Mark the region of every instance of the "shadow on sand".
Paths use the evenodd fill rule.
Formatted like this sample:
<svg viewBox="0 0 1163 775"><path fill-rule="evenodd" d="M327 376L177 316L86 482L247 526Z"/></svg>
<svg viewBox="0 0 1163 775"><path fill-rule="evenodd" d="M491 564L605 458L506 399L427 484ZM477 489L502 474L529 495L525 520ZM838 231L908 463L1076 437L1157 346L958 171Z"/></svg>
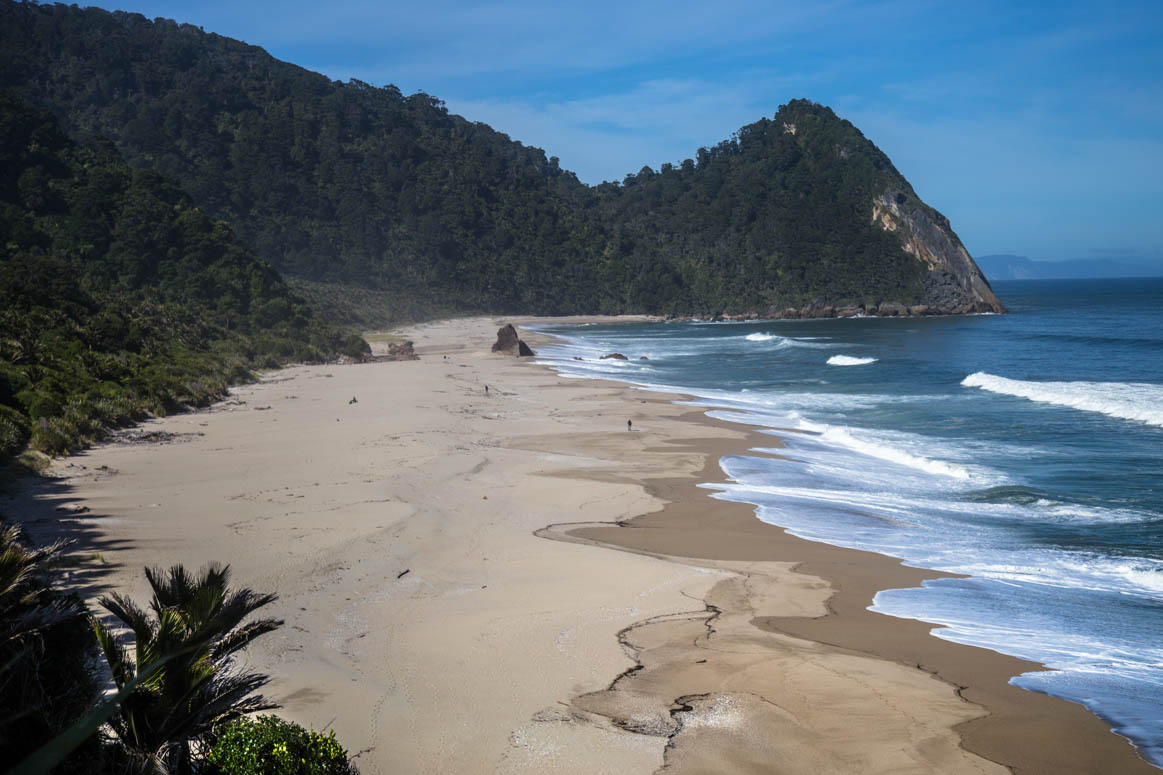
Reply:
<svg viewBox="0 0 1163 775"><path fill-rule="evenodd" d="M117 550L126 547L130 541L105 539L102 523L108 516L92 510L74 494L75 488L70 482L74 473L90 476L116 475L110 471L91 472L83 466L71 462L64 467L65 475L22 476L13 481L8 492L0 495L0 521L21 525L24 529L26 541L38 547L60 540L68 543L54 564L62 570L62 584L90 601L111 590L108 578L120 566L108 558L117 556Z"/></svg>

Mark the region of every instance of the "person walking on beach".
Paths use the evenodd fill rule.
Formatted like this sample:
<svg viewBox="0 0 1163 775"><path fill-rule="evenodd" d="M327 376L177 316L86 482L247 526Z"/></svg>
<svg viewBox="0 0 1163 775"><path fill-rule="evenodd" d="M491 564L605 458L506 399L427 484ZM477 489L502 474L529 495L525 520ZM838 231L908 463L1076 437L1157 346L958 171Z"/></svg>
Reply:
<svg viewBox="0 0 1163 775"><path fill-rule="evenodd" d="M627 429L628 431L632 431L632 421L628 419L627 422Z"/></svg>

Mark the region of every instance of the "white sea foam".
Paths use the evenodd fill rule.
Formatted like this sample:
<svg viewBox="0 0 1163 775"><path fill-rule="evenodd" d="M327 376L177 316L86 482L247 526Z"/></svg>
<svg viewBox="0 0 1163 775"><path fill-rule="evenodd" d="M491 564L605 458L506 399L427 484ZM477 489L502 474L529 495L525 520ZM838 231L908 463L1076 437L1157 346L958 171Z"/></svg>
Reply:
<svg viewBox="0 0 1163 775"><path fill-rule="evenodd" d="M1145 567L1128 564L1118 569L1119 574L1135 585L1151 590L1156 593L1163 593L1163 568L1155 567Z"/></svg>
<svg viewBox="0 0 1163 775"><path fill-rule="evenodd" d="M1141 522L1149 517L1141 512L1133 510L1094 506L1072 503L1055 503L1044 500L1036 501L1033 506L1040 507L1031 515L1038 520L1049 522L1070 522L1124 524Z"/></svg>
<svg viewBox="0 0 1163 775"><path fill-rule="evenodd" d="M1012 461L1039 460L1051 467L1072 462L1070 451L1038 436L975 436L973 408L984 400L1009 404L1010 410L1108 422L1133 421L1146 424L1148 435L1163 424L1163 386L1114 383L1021 381L980 373L968 376L959 388L931 390L941 395L917 395L910 391L852 394L851 371L818 369L818 365L870 365L871 341L850 334L828 342L795 335L794 326L742 334L728 328L700 338L680 324L663 336L606 334L572 340L567 347L538 349L563 373L629 382L643 389L683 394L713 417L757 426L783 437L785 445L720 460L729 481L707 486L713 497L755 504L757 516L802 537L903 557L907 563L966 574L967 578L942 580L926 587L878 594L874 610L947 625L936 635L1048 663L1062 670L1021 677L1019 685L1077 699L1090 697L1138 740L1162 740L1158 701L1163 651L1156 641L1158 618L1135 619L1124 615L1163 602L1163 561L1153 557L1127 556L1100 542L1092 552L1058 539L1125 524L1129 536L1143 535L1134 524L1159 516L1135 506L1072 501L1072 494L1021 476L1029 467L1009 468ZM706 369L706 356L743 355L739 363L758 372L763 358L770 357L770 374L750 374L739 384L699 378L684 387L658 383L685 380L685 369ZM960 425L918 425L910 419L941 408L940 401L955 402ZM830 388L808 386L797 368L832 377ZM628 354L631 362L598 361L612 350ZM979 390L1043 402L1036 407ZM1126 719L1147 718L1138 732ZM832 348L815 358L810 348ZM1139 706L1125 699L1132 690Z"/></svg>
<svg viewBox="0 0 1163 775"><path fill-rule="evenodd" d="M836 355L828 358L826 362L828 365L841 366L867 365L878 361L878 359L873 357L858 357L842 355Z"/></svg>
<svg viewBox="0 0 1163 775"><path fill-rule="evenodd" d="M907 518L916 511L916 502L909 497L886 492L849 491L838 489L827 489L816 486L785 486L770 484L716 483L698 485L707 489L713 489L725 494L733 494L744 500L753 501L757 497L770 506L771 502L763 496L775 496L781 499L794 499L799 501L818 502L834 506L852 508L876 513L879 517L893 516L903 523L916 524Z"/></svg>
<svg viewBox="0 0 1163 775"><path fill-rule="evenodd" d="M830 349L840 345L830 341L828 337L791 337L765 333L756 332L740 337L732 337L755 343L771 343L771 347L782 348ZM707 344L716 347L720 345L711 339Z"/></svg>
<svg viewBox="0 0 1163 775"><path fill-rule="evenodd" d="M815 423L801 419L798 428L818 433L823 441L850 449L865 455L929 473L968 481L971 477L970 471L964 466L916 455L902 449L855 436L845 428Z"/></svg>
<svg viewBox="0 0 1163 775"><path fill-rule="evenodd" d="M1099 413L1115 418L1139 422L1163 428L1163 386L1143 383L1095 382L1045 382L1014 380L982 372L976 372L966 377L960 384L967 387L977 387L991 392L1025 398L1034 401Z"/></svg>

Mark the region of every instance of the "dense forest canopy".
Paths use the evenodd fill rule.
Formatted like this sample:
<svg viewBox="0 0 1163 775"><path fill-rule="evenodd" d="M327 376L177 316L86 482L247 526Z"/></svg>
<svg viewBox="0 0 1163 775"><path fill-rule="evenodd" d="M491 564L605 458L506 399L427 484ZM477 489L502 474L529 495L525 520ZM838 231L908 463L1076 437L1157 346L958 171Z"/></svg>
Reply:
<svg viewBox="0 0 1163 775"><path fill-rule="evenodd" d="M795 100L695 158L594 187L584 185L539 149L524 146L487 126L450 114L437 98L357 82L339 83L273 58L258 48L165 19L150 21L137 14L0 0L0 85L55 114L73 137L107 136L131 165L155 170L175 180L208 216L230 222L242 242L290 277L389 291L399 298L440 298L447 309L553 314L641 312L687 314L758 312L822 302L833 305L918 304L925 301L931 266L903 248L907 237L874 221L874 198L890 191L944 229L948 223L924 205L885 156L852 125L811 101Z"/></svg>
<svg viewBox="0 0 1163 775"><path fill-rule="evenodd" d="M287 287L276 271L238 242L227 225L208 216L168 179L151 170L130 168L106 140L76 145L58 129L52 114L28 107L8 93L0 92L0 359L0 459L18 451L31 439L34 448L59 453L100 435L104 428L221 396L229 382L245 377L252 366L274 366L291 359L317 359L334 353L341 346L360 348L323 324Z"/></svg>

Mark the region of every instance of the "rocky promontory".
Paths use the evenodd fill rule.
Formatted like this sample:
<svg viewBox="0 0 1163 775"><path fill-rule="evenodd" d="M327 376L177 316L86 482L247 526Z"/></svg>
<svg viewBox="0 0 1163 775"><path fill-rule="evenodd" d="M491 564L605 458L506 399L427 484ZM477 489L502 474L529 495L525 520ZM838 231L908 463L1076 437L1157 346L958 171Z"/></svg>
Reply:
<svg viewBox="0 0 1163 775"><path fill-rule="evenodd" d="M947 218L912 195L889 188L873 200L872 219L886 231L899 235L903 249L925 265L928 271L924 287L924 306L930 310L948 314L958 314L1005 311L983 274L951 227Z"/></svg>

